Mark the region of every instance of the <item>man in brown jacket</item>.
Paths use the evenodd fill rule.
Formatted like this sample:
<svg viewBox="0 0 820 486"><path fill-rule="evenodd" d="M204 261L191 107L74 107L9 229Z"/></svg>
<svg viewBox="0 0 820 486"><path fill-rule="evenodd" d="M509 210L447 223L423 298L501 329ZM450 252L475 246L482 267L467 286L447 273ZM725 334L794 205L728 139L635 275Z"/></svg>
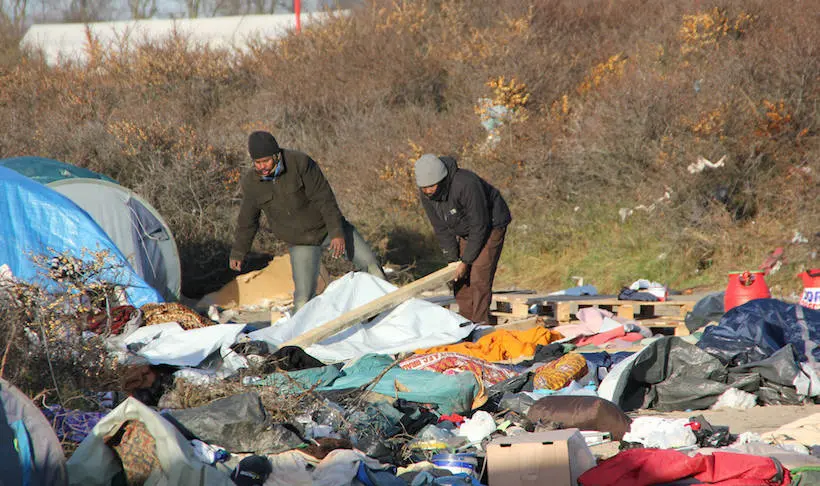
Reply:
<svg viewBox="0 0 820 486"><path fill-rule="evenodd" d="M243 198L238 218L237 231L230 257L230 267L236 271L241 271L243 260L249 251L259 226L259 217L263 212L276 237L288 243L294 284L294 313L315 296L317 279L320 267L322 249L329 248L334 258L342 256L353 262L357 269L387 280L378 259L356 229L342 216L332 190L317 164L305 153L280 148L272 134L260 130L249 134L248 149L255 168L246 172L241 181Z"/></svg>

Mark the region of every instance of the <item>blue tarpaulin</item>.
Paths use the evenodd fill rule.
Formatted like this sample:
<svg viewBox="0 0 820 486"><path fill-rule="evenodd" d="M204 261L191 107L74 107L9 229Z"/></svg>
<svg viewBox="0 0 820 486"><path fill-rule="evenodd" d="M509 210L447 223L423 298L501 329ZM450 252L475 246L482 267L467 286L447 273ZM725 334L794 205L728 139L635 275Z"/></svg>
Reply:
<svg viewBox="0 0 820 486"><path fill-rule="evenodd" d="M368 390L413 402L436 404L441 413L464 413L472 410L474 400L481 388L473 373L467 372L451 375L423 370L405 370L396 366L390 369L374 384L369 384L387 368L395 363L389 355L367 354L340 372L333 366L295 371L286 374L292 379L285 378L285 373L275 373L252 383L258 385L284 387L289 391L293 389L292 380L307 389L321 382L322 386L317 387L315 391L326 391L350 389L368 385Z"/></svg>
<svg viewBox="0 0 820 486"><path fill-rule="evenodd" d="M717 326L710 326L706 328L697 346L729 365L734 366L760 361L771 356L785 345L792 343L797 359L802 362L820 360L820 349L816 346L820 339L820 311L811 309L774 299L756 299L731 309L725 313Z"/></svg>
<svg viewBox="0 0 820 486"><path fill-rule="evenodd" d="M82 260L92 259L95 253L105 251L109 255L106 267L99 275L100 279L123 287L129 303L136 306L163 301L162 296L137 275L125 257L107 235L87 213L63 195L8 168L0 167L0 265L7 264L16 278L23 281L40 285L52 291L57 283L43 276L43 269L38 267L33 260L34 256L52 256L67 255Z"/></svg>

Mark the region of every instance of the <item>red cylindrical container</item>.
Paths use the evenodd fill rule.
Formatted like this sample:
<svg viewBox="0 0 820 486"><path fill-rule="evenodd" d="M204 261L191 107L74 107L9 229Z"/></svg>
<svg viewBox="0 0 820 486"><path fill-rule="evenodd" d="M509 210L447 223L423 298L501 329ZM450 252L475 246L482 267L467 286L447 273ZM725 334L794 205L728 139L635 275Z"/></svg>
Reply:
<svg viewBox="0 0 820 486"><path fill-rule="evenodd" d="M744 272L735 272L729 273L729 282L726 289L724 299L724 311L727 311L735 307L743 304L751 300L762 298L769 298L771 295L762 271L746 271Z"/></svg>
<svg viewBox="0 0 820 486"><path fill-rule="evenodd" d="M816 269L811 269L796 275L802 279L804 286L804 291L800 301L800 305L806 307L814 309L820 309L820 268Z"/></svg>

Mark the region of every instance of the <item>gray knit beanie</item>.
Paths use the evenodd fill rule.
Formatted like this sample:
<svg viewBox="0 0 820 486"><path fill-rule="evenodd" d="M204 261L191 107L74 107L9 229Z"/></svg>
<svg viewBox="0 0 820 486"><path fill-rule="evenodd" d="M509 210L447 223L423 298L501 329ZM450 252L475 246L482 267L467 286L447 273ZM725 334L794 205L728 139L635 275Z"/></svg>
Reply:
<svg viewBox="0 0 820 486"><path fill-rule="evenodd" d="M415 162L415 176L416 182L419 187L426 187L434 185L442 181L447 176L448 172L443 162L436 156L432 154L424 154Z"/></svg>

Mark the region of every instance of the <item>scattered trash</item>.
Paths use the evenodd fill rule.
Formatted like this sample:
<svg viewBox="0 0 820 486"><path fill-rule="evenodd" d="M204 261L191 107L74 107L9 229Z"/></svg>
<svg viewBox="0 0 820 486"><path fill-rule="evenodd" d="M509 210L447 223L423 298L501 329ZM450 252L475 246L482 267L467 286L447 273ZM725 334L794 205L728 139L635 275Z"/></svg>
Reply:
<svg viewBox="0 0 820 486"><path fill-rule="evenodd" d="M664 193L661 197L656 199L653 203L648 206L642 205L635 206L634 208L620 208L618 213L619 213L620 220L623 224L629 216L631 216L636 211L640 210L649 213L653 212L659 204L671 199L672 189L666 188Z"/></svg>
<svg viewBox="0 0 820 486"><path fill-rule="evenodd" d="M466 474L472 476L476 476L478 462L474 453L459 453L457 454L437 454L433 456L431 462L438 467L446 469L450 471L454 474Z"/></svg>
<svg viewBox="0 0 820 486"><path fill-rule="evenodd" d="M714 163L705 158L699 155L696 162L688 166L687 169L689 173L693 174L701 172L707 168L714 169L724 167L724 162L728 156L725 155L718 160L718 161Z"/></svg>
<svg viewBox="0 0 820 486"><path fill-rule="evenodd" d="M206 464L214 464L218 462L223 462L229 458L230 454L224 449L220 447L208 444L196 439L190 441L196 455L196 457Z"/></svg>
<svg viewBox="0 0 820 486"><path fill-rule="evenodd" d="M458 430L458 435L466 437L469 442L478 442L487 437L497 428L495 421L489 413L485 411L479 410L470 418L465 420Z"/></svg>
<svg viewBox="0 0 820 486"><path fill-rule="evenodd" d="M801 244L808 243L808 239L803 236L798 230L795 230L793 236L791 240L791 243L796 244Z"/></svg>
<svg viewBox="0 0 820 486"><path fill-rule="evenodd" d="M637 417L632 421L629 432L623 435L622 442L633 443L638 443L648 448L674 449L688 447L697 444L697 439L691 427L689 427L690 421L686 419L668 419L657 417Z"/></svg>
<svg viewBox="0 0 820 486"><path fill-rule="evenodd" d="M757 402L757 397L753 394L734 388L730 388L720 396L715 404L711 408L712 410L727 409L747 409L755 407Z"/></svg>

